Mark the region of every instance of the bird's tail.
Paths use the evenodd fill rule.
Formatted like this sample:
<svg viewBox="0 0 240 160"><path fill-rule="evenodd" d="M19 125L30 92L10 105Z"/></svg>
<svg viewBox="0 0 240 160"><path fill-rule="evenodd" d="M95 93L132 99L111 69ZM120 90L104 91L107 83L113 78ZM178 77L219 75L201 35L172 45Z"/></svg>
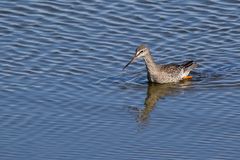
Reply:
<svg viewBox="0 0 240 160"><path fill-rule="evenodd" d="M184 70L191 70L197 67L197 63L193 61L189 61L181 65L186 69Z"/></svg>

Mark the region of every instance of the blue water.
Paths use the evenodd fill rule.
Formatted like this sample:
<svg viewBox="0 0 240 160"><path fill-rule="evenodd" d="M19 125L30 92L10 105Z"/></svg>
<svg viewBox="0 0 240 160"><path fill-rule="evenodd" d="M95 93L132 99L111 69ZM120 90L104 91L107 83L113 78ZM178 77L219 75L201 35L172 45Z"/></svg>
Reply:
<svg viewBox="0 0 240 160"><path fill-rule="evenodd" d="M152 159L240 159L240 151L240 74L240 3L236 1L211 0L201 1L185 1L181 0L167 1L145 1L137 0L129 1L125 0L119 1L96 0L86 1L15 1L1 0L0 5L0 111L0 159L8 160L43 159L53 160L88 159ZM199 67L192 72L193 79L175 84L160 85L147 83L146 72L143 60L130 65L125 72L121 70L131 58L137 46L143 43L150 48L155 61L159 63L179 63L191 59L197 61Z"/></svg>

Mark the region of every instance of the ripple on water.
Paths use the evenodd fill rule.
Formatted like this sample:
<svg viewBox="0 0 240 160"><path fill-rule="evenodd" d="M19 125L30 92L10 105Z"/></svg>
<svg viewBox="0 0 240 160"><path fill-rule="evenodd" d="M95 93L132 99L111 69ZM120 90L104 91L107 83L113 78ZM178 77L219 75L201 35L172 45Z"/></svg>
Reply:
<svg viewBox="0 0 240 160"><path fill-rule="evenodd" d="M34 1L27 3L23 1L0 1L0 43L1 47L0 66L1 70L0 75L0 141L2 146L0 156L4 159L52 159L119 159L173 159L211 159L239 159L239 118L238 99L240 83L239 48L239 3L235 1L131 1L124 0L113 2L99 0L68 2L60 0L58 1ZM122 71L123 66L129 61L137 46L142 43L148 44L157 63L179 63L191 59L197 61L198 67L192 74L194 80L172 85L160 85L153 86L147 83L146 72L143 61L130 65L127 70Z"/></svg>

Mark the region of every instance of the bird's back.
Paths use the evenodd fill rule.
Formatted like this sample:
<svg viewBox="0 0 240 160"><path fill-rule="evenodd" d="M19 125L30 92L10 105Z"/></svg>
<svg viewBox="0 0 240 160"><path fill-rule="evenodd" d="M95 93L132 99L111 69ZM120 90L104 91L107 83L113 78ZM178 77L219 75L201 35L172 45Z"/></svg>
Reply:
<svg viewBox="0 0 240 160"><path fill-rule="evenodd" d="M148 75L150 81L158 83L163 83L176 82L183 79L183 77L187 76L192 69L196 67L196 63L192 61L189 61L180 65L176 64L169 64L161 65L157 65L156 73L151 75Z"/></svg>

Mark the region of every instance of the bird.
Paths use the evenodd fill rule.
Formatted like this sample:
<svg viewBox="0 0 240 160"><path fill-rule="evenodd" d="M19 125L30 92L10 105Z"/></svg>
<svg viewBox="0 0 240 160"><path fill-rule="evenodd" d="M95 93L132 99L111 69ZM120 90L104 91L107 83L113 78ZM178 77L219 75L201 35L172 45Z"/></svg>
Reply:
<svg viewBox="0 0 240 160"><path fill-rule="evenodd" d="M150 50L146 45L142 44L137 47L134 55L130 61L123 67L123 70L132 63L136 60L142 58L144 59L147 71L147 77L149 82L158 83L162 84L165 83L173 83L181 81L181 80L192 79L192 76L189 76L189 74L193 69L197 67L197 63L191 60L185 62L181 64L156 64L151 54Z"/></svg>

